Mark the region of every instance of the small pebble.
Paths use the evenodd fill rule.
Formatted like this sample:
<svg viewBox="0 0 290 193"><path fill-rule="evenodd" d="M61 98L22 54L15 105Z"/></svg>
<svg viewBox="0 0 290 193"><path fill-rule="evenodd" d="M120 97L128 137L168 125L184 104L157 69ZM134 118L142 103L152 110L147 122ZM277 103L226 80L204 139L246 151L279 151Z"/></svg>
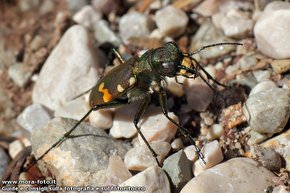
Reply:
<svg viewBox="0 0 290 193"><path fill-rule="evenodd" d="M98 44L100 45L106 42L108 42L112 44L116 47L118 47L121 43L121 41L119 37L109 28L108 24L105 20L101 20L97 22L96 22L94 26L94 35L96 39Z"/></svg>
<svg viewBox="0 0 290 193"><path fill-rule="evenodd" d="M243 14L243 12L236 10L231 10L225 15L221 22L221 26L226 36L230 37L239 38L244 38L248 36L251 33L254 26L254 22L249 18Z"/></svg>
<svg viewBox="0 0 290 193"><path fill-rule="evenodd" d="M194 80L191 79L187 79L184 84L184 90L186 94L187 102L189 107L194 110L200 112L205 111L210 103L211 103L213 96L213 92L211 88L205 83L204 84L203 80L198 77Z"/></svg>
<svg viewBox="0 0 290 193"><path fill-rule="evenodd" d="M218 138L222 136L224 132L224 129L222 125L220 124L213 124L212 127L212 132L216 139L217 138Z"/></svg>
<svg viewBox="0 0 290 193"><path fill-rule="evenodd" d="M264 81L263 81L259 83L254 87L252 89L249 95L249 97L253 95L262 91L271 90L273 88L277 88L276 82L275 84L274 82L270 80L266 80Z"/></svg>
<svg viewBox="0 0 290 193"><path fill-rule="evenodd" d="M49 122L52 118L51 112L46 108L40 104L32 104L24 109L22 113L17 117L17 123L25 129L30 132L33 132L33 130L42 128L45 125Z"/></svg>
<svg viewBox="0 0 290 193"><path fill-rule="evenodd" d="M89 29L93 29L95 25L101 18L102 17L100 13L96 11L95 11L93 7L89 5L86 5L79 11L75 14L74 13L73 19L75 22Z"/></svg>
<svg viewBox="0 0 290 193"><path fill-rule="evenodd" d="M156 24L162 35L165 36L177 37L178 36L184 32L188 22L188 18L187 15L183 11L172 6L168 6L161 9L156 12L155 17Z"/></svg>
<svg viewBox="0 0 290 193"><path fill-rule="evenodd" d="M133 192L152 193L170 193L170 186L168 178L164 171L159 167L155 166L151 166L145 170L135 175L131 178L124 182L125 183L120 184L120 187L130 186L133 187L138 187L143 188L137 191L133 191ZM113 191L110 193L132 193L132 191Z"/></svg>
<svg viewBox="0 0 290 193"><path fill-rule="evenodd" d="M110 156L117 155L123 157L128 150L128 146L111 138L105 131L93 127L83 122L77 127L71 135L74 138L67 139L59 146L51 150L47 155L42 158L42 161L46 163L46 167L51 171L53 176L56 176L57 183L63 186L85 186L89 185L94 186L103 185L106 181L106 171ZM31 137L32 151L36 158L40 157L42 154L66 132L72 128L78 121L62 118L55 118L48 123L45 127L32 133Z"/></svg>
<svg viewBox="0 0 290 193"><path fill-rule="evenodd" d="M193 162L196 160L197 160L198 156L196 152L195 146L193 145L191 145L186 147L185 146L184 151L187 157L187 159Z"/></svg>
<svg viewBox="0 0 290 193"><path fill-rule="evenodd" d="M196 177L198 175L207 169L212 167L216 165L222 161L224 157L223 156L223 152L222 154L221 148L218 141L216 140L206 144L202 149L202 154L203 152L205 164L200 160L195 162L193 168L193 172Z"/></svg>
<svg viewBox="0 0 290 193"><path fill-rule="evenodd" d="M244 106L243 111L250 126L253 130L263 134L272 134L277 133L283 130L288 120L290 113L289 114L290 96L290 91L286 89L274 88L265 90L252 95L249 97Z"/></svg>
<svg viewBox="0 0 290 193"><path fill-rule="evenodd" d="M179 138L177 138L172 141L171 146L172 149L177 151L181 149L182 147L183 149L183 143L181 139Z"/></svg>
<svg viewBox="0 0 290 193"><path fill-rule="evenodd" d="M246 71L251 69L255 67L257 63L257 59L251 54L247 54L249 55L244 55L243 58L242 56L238 62L240 66L241 70Z"/></svg>
<svg viewBox="0 0 290 193"><path fill-rule="evenodd" d="M271 65L275 73L280 74L288 71L289 69L290 71L290 59L287 59L283 60L275 60L271 62Z"/></svg>
<svg viewBox="0 0 290 193"><path fill-rule="evenodd" d="M95 10L99 11L106 15L111 14L109 13L114 13L120 9L120 1L118 0L92 0L92 2L91 3Z"/></svg>
<svg viewBox="0 0 290 193"><path fill-rule="evenodd" d="M205 0L199 4L194 10L196 13L200 14L205 17L211 16L215 14L219 11L219 7L220 1L218 0Z"/></svg>
<svg viewBox="0 0 290 193"><path fill-rule="evenodd" d="M246 158L235 158L228 161L218 165L205 171L188 182L185 186L180 193L191 193L195 192L204 193L211 193L216 192L220 193L224 192L231 193L240 193L251 192L262 193L269 186L274 185L272 179L275 175L264 167L260 166L260 164L250 159Z"/></svg>
<svg viewBox="0 0 290 193"><path fill-rule="evenodd" d="M126 167L130 170L138 171L142 171L151 166L156 165L157 165L157 163L155 159L149 150L146 144L141 146L132 148L126 154L124 160ZM158 141L159 142L154 142L150 144L152 148L158 156L157 157L159 163L162 163L166 155L169 153L170 149L170 144L166 142Z"/></svg>
<svg viewBox="0 0 290 193"><path fill-rule="evenodd" d="M23 1L20 1L18 4L20 10L24 12L29 11L35 8L39 5L41 1L39 0L27 0Z"/></svg>
<svg viewBox="0 0 290 193"><path fill-rule="evenodd" d="M251 149L252 154L255 160L256 160L260 163L266 168L272 171L274 171L279 172L279 171L282 167L282 163L281 156L273 150L269 148L267 148L260 146L252 146Z"/></svg>
<svg viewBox="0 0 290 193"><path fill-rule="evenodd" d="M1 147L0 149L0 161L1 159L0 164L0 176L3 176L4 171L10 162L10 158L9 157L6 153Z"/></svg>
<svg viewBox="0 0 290 193"><path fill-rule="evenodd" d="M112 110L108 109L101 109L97 111L93 111L89 116L89 120L91 125L97 128L104 129L108 129L112 127L113 123L113 114Z"/></svg>
<svg viewBox="0 0 290 193"><path fill-rule="evenodd" d="M250 137L248 141L247 142L248 145L252 145L261 143L263 141L269 137L271 136L264 134L262 134L253 130L251 130L249 134L250 134Z"/></svg>
<svg viewBox="0 0 290 193"><path fill-rule="evenodd" d="M132 37L144 37L142 36L148 37L150 33L151 29L151 23L149 19L146 15L136 12L131 12L124 15L120 18L119 26L119 30L121 38L125 41Z"/></svg>
<svg viewBox="0 0 290 193"><path fill-rule="evenodd" d="M9 154L11 158L15 158L19 152L23 150L24 146L24 145L20 140L17 140L13 141L13 142L9 144Z"/></svg>
<svg viewBox="0 0 290 193"><path fill-rule="evenodd" d="M42 68L33 89L32 96L33 102L42 104L52 110L56 110L60 106L69 101L74 97L84 92L92 87L97 81L99 77L97 69L99 63L104 62L103 58L99 55L100 51L96 50L93 45L93 41L89 37L87 30L83 27L79 25L71 26L62 37L58 44L53 50L47 59Z"/></svg>
<svg viewBox="0 0 290 193"><path fill-rule="evenodd" d="M78 11L88 4L88 0L81 0L83 1L75 0L66 0L68 5L69 10L74 13Z"/></svg>
<svg viewBox="0 0 290 193"><path fill-rule="evenodd" d="M141 131L147 140L148 142L159 141L163 141L170 142L174 137L177 131L177 127L171 121L167 119L161 111L159 107L155 109L150 112L151 116L149 116L141 122ZM172 113L171 112L167 114L169 117L178 123L178 117ZM140 135L139 136L139 142L144 145L144 142Z"/></svg>
<svg viewBox="0 0 290 193"><path fill-rule="evenodd" d="M45 1L41 4L40 9L40 11L39 9L41 15L44 15L50 13L54 11L55 5L53 1Z"/></svg>
<svg viewBox="0 0 290 193"><path fill-rule="evenodd" d="M133 121L135 113L136 114L138 106L137 104L133 103L134 104L129 104L125 106L121 107L117 109L116 110L114 114L114 119L113 124L110 130L110 135L114 137L115 138L130 138L137 134L137 131L135 127Z"/></svg>
<svg viewBox="0 0 290 193"><path fill-rule="evenodd" d="M290 145L289 141L290 137L290 131L288 128L288 130L281 134L273 138L268 140L265 142L261 144L261 146L275 150L275 152L279 153L284 159L286 163L286 169L289 170L290 170Z"/></svg>
<svg viewBox="0 0 290 193"><path fill-rule="evenodd" d="M181 150L176 153L172 155L165 159L162 169L166 171L170 178L172 182L176 189L180 190L185 184L187 182L192 178L191 166L192 166L190 161L187 158L183 150Z"/></svg>
<svg viewBox="0 0 290 193"><path fill-rule="evenodd" d="M264 54L270 57L278 59L285 59L290 57L290 52L289 45L284 42L290 42L290 33L289 35L290 27L289 23L290 21L290 2L275 1L268 4L264 10L262 14L256 23L254 29L254 33L256 40L258 49Z"/></svg>
<svg viewBox="0 0 290 193"><path fill-rule="evenodd" d="M109 162L108 167L106 173L107 179L109 183L109 184L113 184L117 185L124 182L125 181L132 177L132 175L128 170L126 167L126 166L121 157L116 155L114 155L109 158Z"/></svg>
<svg viewBox="0 0 290 193"><path fill-rule="evenodd" d="M235 80L233 82L237 83L238 84L244 85L249 87L252 88L257 84L257 80L255 78L252 73L248 73L244 74L239 74L237 75Z"/></svg>
<svg viewBox="0 0 290 193"><path fill-rule="evenodd" d="M256 79L259 83L266 80L269 80L271 75L269 71L267 70L256 70L258 71L253 71L253 74Z"/></svg>
<svg viewBox="0 0 290 193"><path fill-rule="evenodd" d="M31 75L31 72L27 71L25 71L23 65L25 64L21 63L18 62L9 67L8 71L9 77L13 80L16 85L20 87L24 87L28 82Z"/></svg>

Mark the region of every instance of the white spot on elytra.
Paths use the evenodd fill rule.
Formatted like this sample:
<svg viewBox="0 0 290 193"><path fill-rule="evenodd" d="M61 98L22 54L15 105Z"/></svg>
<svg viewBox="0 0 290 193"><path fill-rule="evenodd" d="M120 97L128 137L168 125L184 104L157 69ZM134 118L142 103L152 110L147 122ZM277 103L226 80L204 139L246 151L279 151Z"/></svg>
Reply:
<svg viewBox="0 0 290 193"><path fill-rule="evenodd" d="M123 92L124 90L124 88L119 84L118 83L117 88L118 92Z"/></svg>
<svg viewBox="0 0 290 193"><path fill-rule="evenodd" d="M135 77L131 77L129 80L129 86L133 85L136 81Z"/></svg>

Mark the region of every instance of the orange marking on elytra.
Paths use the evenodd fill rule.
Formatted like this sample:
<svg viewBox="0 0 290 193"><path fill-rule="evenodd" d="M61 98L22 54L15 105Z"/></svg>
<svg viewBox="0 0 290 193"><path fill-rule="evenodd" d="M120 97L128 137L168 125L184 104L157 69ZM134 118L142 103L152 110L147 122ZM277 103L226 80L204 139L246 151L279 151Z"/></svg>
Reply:
<svg viewBox="0 0 290 193"><path fill-rule="evenodd" d="M103 93L103 100L105 103L110 101L112 99L112 95L110 94L108 89L104 89L104 82L100 84L98 91L102 93Z"/></svg>

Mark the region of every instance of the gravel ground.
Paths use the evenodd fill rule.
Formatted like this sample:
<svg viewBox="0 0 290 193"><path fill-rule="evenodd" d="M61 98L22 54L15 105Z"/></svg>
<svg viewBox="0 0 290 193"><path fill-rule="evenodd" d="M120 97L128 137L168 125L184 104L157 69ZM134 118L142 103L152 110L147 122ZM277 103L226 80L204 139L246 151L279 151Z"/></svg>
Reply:
<svg viewBox="0 0 290 193"><path fill-rule="evenodd" d="M1 0L0 5L0 174L6 183L21 180L9 185L1 184L2 191L9 192L45 191L50 192L70 191L170 193L176 192L191 193L233 192L237 193L256 192L282 193L290 191L290 147L289 143L290 87L290 3L286 1L252 0L245 1L233 0L177 0L173 1L159 0L83 0L66 0L62 1L50 0ZM135 56L141 57L148 50L170 45L168 42L175 42L182 53L191 53L206 45L224 42L236 42L244 45L226 45L207 48L192 56L215 80L227 86L221 86L209 80L214 90L200 78L188 78L181 76L166 79L167 100L170 118L186 128L202 152L203 160L199 159L195 147L162 112L156 95L152 94L151 103L140 121L141 131L157 155L155 160L133 124L134 116L139 107L139 101L119 107L94 111L76 128L71 137L53 149L35 164L34 160L42 156L64 133L68 131L89 111L90 89L113 68L119 66L119 73L114 74L107 83L111 85L116 84L119 91L124 89L121 85L127 79L120 73L126 69L112 51L114 47L125 61ZM98 87L104 94L104 101L110 90ZM153 82L151 89L157 91ZM204 73L200 72L200 76L205 77Z"/></svg>

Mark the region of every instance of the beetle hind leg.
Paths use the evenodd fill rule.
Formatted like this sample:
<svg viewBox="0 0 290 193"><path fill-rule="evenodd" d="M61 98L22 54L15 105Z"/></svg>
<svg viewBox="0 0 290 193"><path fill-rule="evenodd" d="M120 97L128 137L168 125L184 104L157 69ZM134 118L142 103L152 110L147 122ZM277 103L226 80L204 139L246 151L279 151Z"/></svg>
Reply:
<svg viewBox="0 0 290 193"><path fill-rule="evenodd" d="M141 118L147 109L149 105L151 100L151 96L149 95L147 95L143 100L140 105L134 118L134 122L133 120L136 129L138 133L141 137L147 146L151 153L155 159L159 167L161 167L161 163L160 165L158 158L157 160L157 154L150 145L149 143L141 131L141 129L138 125L139 122Z"/></svg>
<svg viewBox="0 0 290 193"><path fill-rule="evenodd" d="M196 153L198 154L199 160L200 158L205 165L204 155L201 152L200 148L196 145L195 141L191 135L189 134L188 130L180 125L170 117L168 115L167 103L167 99L166 92L163 90L162 90L158 93L159 95L159 101L161 108L161 109L163 113L169 121L170 121L175 125L176 125L181 133L184 137L188 138L191 144L194 145Z"/></svg>

